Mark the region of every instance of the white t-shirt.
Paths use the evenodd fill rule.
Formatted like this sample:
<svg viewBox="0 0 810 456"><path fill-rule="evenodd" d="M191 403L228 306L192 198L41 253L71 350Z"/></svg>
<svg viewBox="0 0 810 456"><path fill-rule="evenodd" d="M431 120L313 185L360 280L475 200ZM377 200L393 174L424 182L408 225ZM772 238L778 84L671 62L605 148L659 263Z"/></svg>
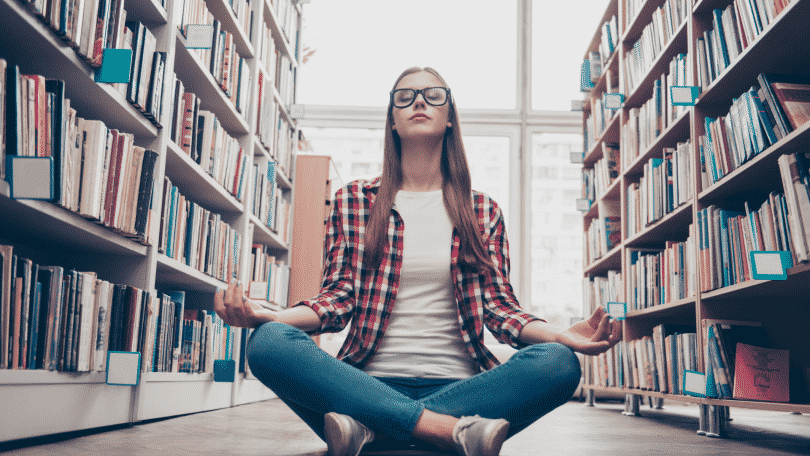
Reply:
<svg viewBox="0 0 810 456"><path fill-rule="evenodd" d="M363 370L371 375L381 377L462 378L467 378L480 372L478 364L467 350L461 334L458 309L454 294L454 283L451 274L451 253L453 229L452 223L444 207L442 190L423 192L400 191L395 196L395 208L404 221L403 250L403 261L398 291L388 326L377 351Z"/></svg>

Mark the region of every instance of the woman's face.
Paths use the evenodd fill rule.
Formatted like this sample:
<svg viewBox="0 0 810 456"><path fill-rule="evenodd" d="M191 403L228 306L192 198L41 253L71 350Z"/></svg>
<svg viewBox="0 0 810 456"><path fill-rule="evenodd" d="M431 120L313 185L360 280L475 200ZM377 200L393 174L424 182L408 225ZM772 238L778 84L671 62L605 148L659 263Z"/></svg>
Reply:
<svg viewBox="0 0 810 456"><path fill-rule="evenodd" d="M449 100L441 106L433 106L425 101L425 94L419 92L411 105L404 108L393 107L393 127L402 139L416 139L430 137L443 137L448 124L450 102ZM422 71L403 77L397 85L395 89L413 89L417 90L434 87L444 87L440 80L430 72ZM430 101L436 104L440 98L434 98L429 92Z"/></svg>

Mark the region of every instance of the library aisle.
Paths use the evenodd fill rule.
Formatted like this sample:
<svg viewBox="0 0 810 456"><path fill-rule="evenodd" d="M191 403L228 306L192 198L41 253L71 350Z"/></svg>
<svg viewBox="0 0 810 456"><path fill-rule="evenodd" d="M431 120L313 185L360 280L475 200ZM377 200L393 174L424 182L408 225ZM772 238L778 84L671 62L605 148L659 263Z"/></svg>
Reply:
<svg viewBox="0 0 810 456"><path fill-rule="evenodd" d="M708 439L695 434L698 418L698 408L693 404L667 402L661 411L644 406L641 410L642 417L623 417L624 405L618 402L599 402L594 408L572 399L505 443L500 456L559 455L621 455L625 456L659 454L664 455L755 455L760 456L810 454L809 415L739 409L733 409L728 439ZM210 455L327 456L326 446L280 399L271 400L139 424L133 427L92 434L61 441L9 451L7 456L138 455ZM390 453L362 453L369 455ZM411 451L408 456L418 456Z"/></svg>

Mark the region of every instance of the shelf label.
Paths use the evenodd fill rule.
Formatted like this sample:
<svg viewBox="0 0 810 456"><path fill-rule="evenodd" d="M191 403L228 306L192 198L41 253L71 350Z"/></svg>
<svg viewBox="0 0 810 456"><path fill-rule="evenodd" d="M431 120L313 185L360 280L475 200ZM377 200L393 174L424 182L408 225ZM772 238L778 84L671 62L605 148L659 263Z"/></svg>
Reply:
<svg viewBox="0 0 810 456"><path fill-rule="evenodd" d="M787 271L791 264L790 252L786 251L752 251L750 254L750 260L752 267L753 280L787 280Z"/></svg>
<svg viewBox="0 0 810 456"><path fill-rule="evenodd" d="M141 352L136 352L108 351L106 384L111 385L117 385L136 386L139 382Z"/></svg>
<svg viewBox="0 0 810 456"><path fill-rule="evenodd" d="M589 211L591 206L591 201L588 199L577 199L576 202L576 206L577 210L585 212Z"/></svg>
<svg viewBox="0 0 810 456"><path fill-rule="evenodd" d="M212 25L202 24L192 24L186 26L186 49L209 49L212 47L214 30Z"/></svg>
<svg viewBox="0 0 810 456"><path fill-rule="evenodd" d="M622 108L624 100L624 95L617 93L606 93L603 98L604 106L608 109L616 110Z"/></svg>
<svg viewBox="0 0 810 456"><path fill-rule="evenodd" d="M571 111L582 111L583 109L583 100L571 100Z"/></svg>
<svg viewBox="0 0 810 456"><path fill-rule="evenodd" d="M214 360L214 382L234 382L235 376L235 360Z"/></svg>
<svg viewBox="0 0 810 456"><path fill-rule="evenodd" d="M30 157L10 155L6 157L6 179L9 185L10 198L17 199L52 200L54 196L53 157Z"/></svg>
<svg viewBox="0 0 810 456"><path fill-rule="evenodd" d="M584 152L570 152L570 162L573 164L582 164L584 161Z"/></svg>
<svg viewBox="0 0 810 456"><path fill-rule="evenodd" d="M130 76L130 70L132 58L132 50L128 49L118 49L108 48L103 50L101 67L95 72L95 82L108 83L128 83Z"/></svg>
<svg viewBox="0 0 810 456"><path fill-rule="evenodd" d="M670 97L673 106L693 106L700 93L700 86L672 86L670 89Z"/></svg>
<svg viewBox="0 0 810 456"><path fill-rule="evenodd" d="M624 320L626 316L626 303L622 302L608 302L606 306L606 310L610 317L616 320Z"/></svg>
<svg viewBox="0 0 810 456"><path fill-rule="evenodd" d="M704 373L689 370L685 370L683 378L683 390L684 394L697 397L706 397L706 377Z"/></svg>

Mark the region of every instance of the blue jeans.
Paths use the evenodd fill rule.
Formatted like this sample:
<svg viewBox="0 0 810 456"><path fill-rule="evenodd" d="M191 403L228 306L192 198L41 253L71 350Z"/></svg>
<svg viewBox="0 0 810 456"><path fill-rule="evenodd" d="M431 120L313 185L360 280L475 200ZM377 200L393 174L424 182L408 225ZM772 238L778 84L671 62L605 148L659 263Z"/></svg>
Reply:
<svg viewBox="0 0 810 456"><path fill-rule="evenodd" d="M416 424L424 409L456 417L478 415L487 418L505 418L510 424L508 439L571 398L579 383L581 372L578 359L570 349L558 343L537 344L518 350L505 364L465 379L393 378L374 377L326 353L304 332L287 324L271 322L262 325L251 334L247 349L248 363L254 375L298 415L324 441L324 414L334 412L348 415L372 429L378 435L385 435L397 440L408 441Z"/></svg>

